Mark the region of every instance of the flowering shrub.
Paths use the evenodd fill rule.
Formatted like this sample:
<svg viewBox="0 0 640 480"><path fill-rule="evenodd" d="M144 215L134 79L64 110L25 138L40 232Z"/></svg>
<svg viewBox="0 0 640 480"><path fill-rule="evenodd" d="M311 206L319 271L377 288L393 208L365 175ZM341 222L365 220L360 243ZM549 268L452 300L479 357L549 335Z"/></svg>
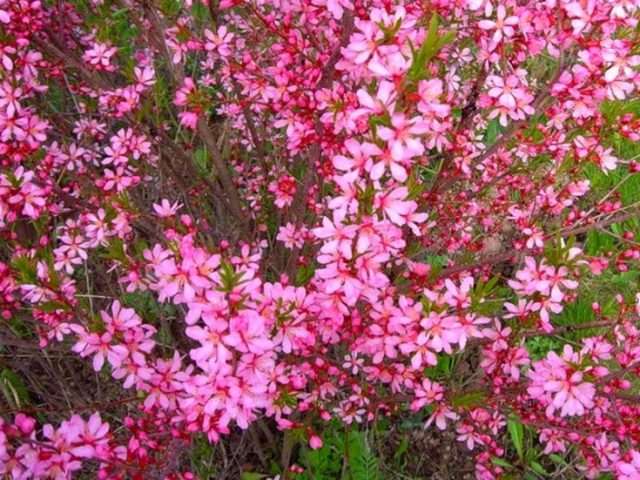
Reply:
<svg viewBox="0 0 640 480"><path fill-rule="evenodd" d="M264 468L270 466L259 437L283 438L279 470L287 479L306 473L291 461L297 443L321 450L324 424L354 425L413 412L427 428L451 432L473 455L476 478L493 479L514 469L513 459L541 474L545 460L524 459L522 437L525 430L548 458L571 451L579 470L590 479L607 472L620 479L640 479L640 406L636 376L640 373L640 297L637 286L638 171L633 143L640 139L637 0L549 0L536 2L476 0L139 0L0 0L0 164L1 307L0 342L10 357L27 348L49 372L49 352L87 362L99 389L91 394L61 374L51 381L81 393L61 406L29 377L26 388L8 366L3 377L13 402L0 419L0 474L13 478L67 478L82 470L100 478L195 478L180 456L199 434L214 444L237 430L250 430ZM562 322L587 301L581 321Z"/></svg>

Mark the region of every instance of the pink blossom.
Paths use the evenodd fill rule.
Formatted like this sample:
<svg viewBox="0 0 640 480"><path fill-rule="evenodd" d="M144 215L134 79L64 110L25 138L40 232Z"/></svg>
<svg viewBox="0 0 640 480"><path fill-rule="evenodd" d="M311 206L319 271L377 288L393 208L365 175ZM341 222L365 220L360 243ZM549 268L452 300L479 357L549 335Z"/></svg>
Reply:
<svg viewBox="0 0 640 480"><path fill-rule="evenodd" d="M177 202L170 204L169 200L163 199L160 204L153 204L153 208L159 217L164 218L174 216L178 210L183 206Z"/></svg>
<svg viewBox="0 0 640 480"><path fill-rule="evenodd" d="M420 155L424 152L424 148L421 142L414 137L429 132L425 125L417 116L409 120L402 114L398 113L391 116L391 124L392 128L382 127L378 128L378 135L382 140L387 141L391 151L391 158L396 161L402 161Z"/></svg>
<svg viewBox="0 0 640 480"><path fill-rule="evenodd" d="M514 35L515 31L513 26L518 25L519 20L517 16L507 16L506 8L502 5L497 6L497 17L495 21L491 20L483 20L478 23L479 27L484 30L495 30L492 38L494 42L499 43L503 38L503 36L510 37Z"/></svg>
<svg viewBox="0 0 640 480"><path fill-rule="evenodd" d="M85 61L97 69L111 70L113 68L111 65L111 59L117 51L116 47L112 47L107 43L103 43L95 42L89 50L85 51L83 58Z"/></svg>
<svg viewBox="0 0 640 480"><path fill-rule="evenodd" d="M205 49L208 51L215 51L225 58L231 54L231 50L229 44L234 37L235 34L228 32L227 26L221 25L215 34L208 29L204 29L204 34L207 39L205 43Z"/></svg>
<svg viewBox="0 0 640 480"><path fill-rule="evenodd" d="M579 416L585 414L585 409L593 408L593 400L595 393L595 388L592 383L583 381L584 373L580 371L573 371L568 362L575 362L579 359L570 346L566 345L561 358L554 352L550 352L545 360L534 362L531 369L527 374L532 383L528 390L531 395L547 405L547 415L552 415L556 409L560 409L560 416Z"/></svg>

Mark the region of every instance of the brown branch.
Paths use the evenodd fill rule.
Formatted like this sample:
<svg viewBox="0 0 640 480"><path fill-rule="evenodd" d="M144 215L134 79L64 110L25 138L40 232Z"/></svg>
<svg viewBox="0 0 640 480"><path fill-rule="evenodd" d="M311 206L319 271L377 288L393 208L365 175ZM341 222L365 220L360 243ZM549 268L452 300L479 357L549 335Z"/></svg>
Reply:
<svg viewBox="0 0 640 480"><path fill-rule="evenodd" d="M324 132L320 121L317 117L314 123L314 127L318 140L312 147L308 155L301 187L296 192L292 204L289 219L295 224L297 229L301 228L306 211L305 204L308 193L317 180L316 163L320 161L322 153L322 148L320 142ZM341 56L341 49L348 43L354 24L354 18L352 13L347 11L343 17L342 32L340 42L322 70L322 75L318 83L318 87L323 88L329 88L332 84L335 71L335 67ZM292 251L286 266L285 271L290 278L294 278L297 269L296 260L298 256L299 250L296 246ZM276 254L276 258L280 257Z"/></svg>
<svg viewBox="0 0 640 480"><path fill-rule="evenodd" d="M228 201L228 206L244 234L247 238L251 232L250 223L247 219L247 215L243 213L239 196L229 172L228 166L224 160L219 150L213 133L210 128L206 119L202 116L198 118L196 126L197 131L211 156L224 193L224 198ZM165 59L167 66L172 74L174 86L181 84L185 77L183 69L178 66L173 64L172 59L164 38L164 27L155 7L146 4L145 8L149 15L149 19L155 32L156 36L162 45L162 53Z"/></svg>
<svg viewBox="0 0 640 480"><path fill-rule="evenodd" d="M109 408L135 402L141 399L137 397L130 397L110 402L104 403L91 404L76 406L69 408L57 408L35 407L11 409L0 411L0 415L6 415L19 413L23 413L27 414L32 413L60 413L73 412L87 410L105 410Z"/></svg>
<svg viewBox="0 0 640 480"><path fill-rule="evenodd" d="M217 27L218 23L218 6L214 4L214 0L207 0L207 4L212 23L214 27Z"/></svg>
<svg viewBox="0 0 640 480"><path fill-rule="evenodd" d="M261 162L263 173L266 176L268 172L267 156L263 141L261 141L251 110L247 105L242 105L242 111L250 134L252 139L252 142ZM243 104L242 98L242 93L236 80L231 77L231 80L235 94L240 104ZM266 135L263 131L263 139L265 139Z"/></svg>
<svg viewBox="0 0 640 480"><path fill-rule="evenodd" d="M488 266L498 264L512 260L517 261L528 252L525 251L512 250L482 257L472 264L464 265L457 265L441 270L438 274L436 278L441 278L450 276L458 273ZM559 232L563 238L583 233L614 224L626 221L635 218L640 217L640 210L634 210L623 214L611 217L605 220L588 225ZM553 234L548 234L547 238L553 237Z"/></svg>
<svg viewBox="0 0 640 480"><path fill-rule="evenodd" d="M478 157L473 160L472 166L476 166L499 151L508 141L512 139L521 128L527 126L530 120L529 118L517 121L512 123L510 127L487 149ZM550 102L543 108L540 107L550 95L551 88L558 80L562 74L569 66L563 61L558 67L555 74L541 90L537 93L535 98L531 105L538 115L544 113L554 102ZM441 175L446 174L444 171L445 164L444 164L435 180L431 190L431 194L436 194L462 177L460 174L442 181Z"/></svg>
<svg viewBox="0 0 640 480"><path fill-rule="evenodd" d="M563 327L554 328L552 332L528 331L521 332L516 335L517 338L528 338L544 336L553 336L568 333L573 333L578 331L591 329L606 328L614 326L619 323L619 319L612 319L610 320L600 320L571 325Z"/></svg>
<svg viewBox="0 0 640 480"><path fill-rule="evenodd" d="M567 230L564 232L560 232L563 237L585 233L596 229L627 221L636 218L640 217L640 210L632 210L626 213L616 216L614 216L602 221Z"/></svg>

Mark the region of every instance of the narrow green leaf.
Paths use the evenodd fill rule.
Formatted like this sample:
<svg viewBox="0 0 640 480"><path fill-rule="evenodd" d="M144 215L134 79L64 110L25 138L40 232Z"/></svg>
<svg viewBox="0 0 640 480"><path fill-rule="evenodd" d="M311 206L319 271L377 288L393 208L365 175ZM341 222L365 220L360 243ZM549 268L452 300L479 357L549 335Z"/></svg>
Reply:
<svg viewBox="0 0 640 480"><path fill-rule="evenodd" d="M548 476L548 473L540 463L533 461L535 462L531 462L530 466L532 470L542 476Z"/></svg>
<svg viewBox="0 0 640 480"><path fill-rule="evenodd" d="M492 463L497 466L505 468L511 468L512 466L510 463L500 457L492 456L491 459Z"/></svg>
<svg viewBox="0 0 640 480"><path fill-rule="evenodd" d="M7 369L5 369L0 372L0 389L4 395L8 404L9 404L14 408L21 408L30 403L30 399L28 391L21 378L12 371Z"/></svg>
<svg viewBox="0 0 640 480"><path fill-rule="evenodd" d="M408 450L409 446L409 441L407 437L406 435L402 440L399 446L394 455L394 460L399 461L402 457Z"/></svg>
<svg viewBox="0 0 640 480"><path fill-rule="evenodd" d="M60 302L53 301L37 305L37 309L49 313L54 312L60 310L69 311L69 307L65 304Z"/></svg>
<svg viewBox="0 0 640 480"><path fill-rule="evenodd" d="M563 465L567 465L567 462L560 456L554 453L549 455L549 459L550 459L556 463Z"/></svg>
<svg viewBox="0 0 640 480"><path fill-rule="evenodd" d="M524 436L524 428L519 417L512 417L508 422L507 426L513 444L517 452L519 458L522 460L524 456L523 454Z"/></svg>
<svg viewBox="0 0 640 480"><path fill-rule="evenodd" d="M428 33L423 48L428 49L435 48L437 40L437 32L439 24L439 19L437 14L435 14L431 17L430 21Z"/></svg>
<svg viewBox="0 0 640 480"><path fill-rule="evenodd" d="M243 472L242 475L242 480L259 480L267 478L267 475L262 474L253 472Z"/></svg>
<svg viewBox="0 0 640 480"><path fill-rule="evenodd" d="M454 407L459 408L464 408L468 409L481 406L485 404L485 400L484 393L479 392L464 395L460 395L452 397L452 403Z"/></svg>

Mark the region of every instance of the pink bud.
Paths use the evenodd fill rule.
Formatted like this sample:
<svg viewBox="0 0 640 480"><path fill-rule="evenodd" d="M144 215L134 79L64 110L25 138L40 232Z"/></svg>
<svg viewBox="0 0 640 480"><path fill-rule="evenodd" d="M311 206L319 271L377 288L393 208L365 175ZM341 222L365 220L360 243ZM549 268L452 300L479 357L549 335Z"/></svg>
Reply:
<svg viewBox="0 0 640 480"><path fill-rule="evenodd" d="M19 413L15 418L15 424L19 429L22 433L27 435L31 433L34 428L36 423L34 419L23 414Z"/></svg>
<svg viewBox="0 0 640 480"><path fill-rule="evenodd" d="M594 258L589 261L589 266L591 271L594 275L598 276L608 267L608 261L604 258L600 257L598 258Z"/></svg>
<svg viewBox="0 0 640 480"><path fill-rule="evenodd" d="M309 441L309 445L311 449L316 450L322 448L323 444L323 443L322 439L318 436L314 434L312 436L311 434Z"/></svg>
<svg viewBox="0 0 640 480"><path fill-rule="evenodd" d="M431 269L431 265L417 262L411 264L411 268L412 272L419 276L423 277L428 275Z"/></svg>

